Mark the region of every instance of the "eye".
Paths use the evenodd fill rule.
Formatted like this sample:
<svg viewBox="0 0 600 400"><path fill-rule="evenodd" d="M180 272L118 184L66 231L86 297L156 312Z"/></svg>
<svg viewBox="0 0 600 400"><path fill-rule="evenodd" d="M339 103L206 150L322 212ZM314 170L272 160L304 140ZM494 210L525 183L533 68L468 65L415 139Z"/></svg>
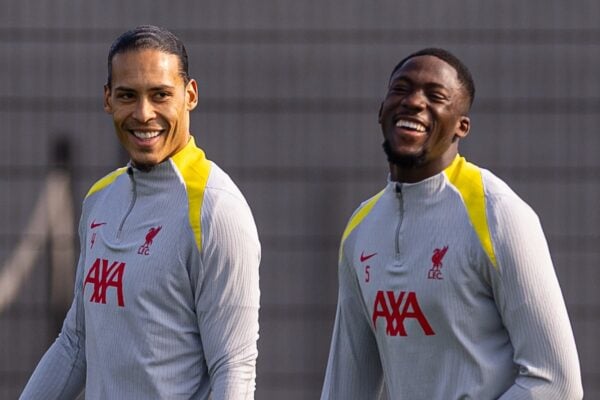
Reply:
<svg viewBox="0 0 600 400"><path fill-rule="evenodd" d="M134 99L135 97L133 93L129 92L118 92L116 98L123 101L129 101Z"/></svg>
<svg viewBox="0 0 600 400"><path fill-rule="evenodd" d="M171 95L169 92L163 91L159 91L154 94L155 101L162 102L160 101L165 101L171 97Z"/></svg>
<svg viewBox="0 0 600 400"><path fill-rule="evenodd" d="M389 91L391 92L389 93L402 94L409 92L410 88L406 83L399 83L390 87Z"/></svg>
<svg viewBox="0 0 600 400"><path fill-rule="evenodd" d="M430 92L429 95L428 95L431 100L437 102L443 102L447 100L448 98L449 97L445 94L441 92L437 91L432 91L434 92Z"/></svg>

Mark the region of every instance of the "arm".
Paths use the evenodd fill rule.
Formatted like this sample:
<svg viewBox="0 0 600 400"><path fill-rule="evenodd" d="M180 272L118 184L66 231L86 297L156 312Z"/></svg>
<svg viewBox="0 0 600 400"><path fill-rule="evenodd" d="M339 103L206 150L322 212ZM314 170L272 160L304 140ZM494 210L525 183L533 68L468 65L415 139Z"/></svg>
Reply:
<svg viewBox="0 0 600 400"><path fill-rule="evenodd" d="M376 342L363 306L361 293L354 272L347 262L343 254L339 266L339 289L337 310L325 379L321 396L321 400L354 399L379 399L383 392L383 376L381 363Z"/></svg>
<svg viewBox="0 0 600 400"><path fill-rule="evenodd" d="M79 231L82 248L77 269L73 302L68 312L61 331L58 337L42 358L29 380L20 398L24 400L30 400L75 399L84 388L86 373L85 346L84 318L82 298L82 286L83 264L86 240L82 234L81 221Z"/></svg>
<svg viewBox="0 0 600 400"><path fill-rule="evenodd" d="M220 191L215 195L205 199L205 206L209 211L203 214L203 235L202 268L197 286L196 298L199 329L211 380L212 400L229 399L254 399L258 333L260 245L255 224L248 206L243 198L225 191Z"/></svg>
<svg viewBox="0 0 600 400"><path fill-rule="evenodd" d="M499 206L491 211L497 234L495 241L498 263L497 273L492 279L496 302L514 349L513 359L518 368L518 374L513 386L499 398L503 400L524 399L581 399L583 395L579 363L575 344L566 308L552 262L547 244L538 218L532 210L524 203Z"/></svg>

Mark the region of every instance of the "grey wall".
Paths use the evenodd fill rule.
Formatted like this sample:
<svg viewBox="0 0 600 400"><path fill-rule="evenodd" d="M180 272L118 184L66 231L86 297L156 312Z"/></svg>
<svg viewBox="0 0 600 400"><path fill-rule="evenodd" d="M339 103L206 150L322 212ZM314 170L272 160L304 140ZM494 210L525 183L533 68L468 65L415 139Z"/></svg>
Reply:
<svg viewBox="0 0 600 400"><path fill-rule="evenodd" d="M472 132L460 149L467 158L496 172L536 209L544 225L572 321L581 360L586 398L600 398L600 356L596 342L600 328L599 269L596 264L600 226L599 197L600 101L600 55L599 2L546 0L487 2L468 0L377 1L273 0L238 1L151 1L1 0L0 5L0 267L17 243L51 162L49 150L56 138L65 135L73 142L74 196L77 205L92 182L124 162L108 116L101 110L107 48L119 33L140 23L164 25L181 36L190 52L191 74L199 81L200 103L192 118L192 132L207 154L229 172L243 190L255 214L263 246L261 332L256 399L318 399L327 356L337 293L336 258L338 241L347 218L360 202L385 184L386 170L376 115L392 66L409 52L430 45L447 47L471 67L478 88L472 118ZM33 274L15 304L0 316L0 398L16 398L54 333L47 316L48 255L41 254Z"/></svg>

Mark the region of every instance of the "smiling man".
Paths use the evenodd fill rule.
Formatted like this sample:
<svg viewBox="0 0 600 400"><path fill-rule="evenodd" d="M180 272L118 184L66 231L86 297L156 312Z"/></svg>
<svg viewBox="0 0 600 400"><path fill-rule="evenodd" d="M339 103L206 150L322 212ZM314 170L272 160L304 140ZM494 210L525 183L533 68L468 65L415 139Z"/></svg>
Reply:
<svg viewBox="0 0 600 400"><path fill-rule="evenodd" d="M468 69L453 54L441 49L425 49L405 57L393 70L379 115L390 172L388 184L382 191L362 204L351 217L343 234L339 256L339 297L331 347L321 399L401 399L454 400L478 399L581 399L583 395L578 357L565 305L538 217L505 183L491 173L468 162L458 154L458 144L470 131L469 111L474 98L474 84Z"/></svg>
<svg viewBox="0 0 600 400"><path fill-rule="evenodd" d="M181 41L169 31L153 26L140 26L121 35L111 47L108 58L108 80L104 90L104 109L112 116L117 136L131 158L129 165L106 176L93 185L85 198L79 228L81 250L76 277L74 300L59 336L41 360L22 394L22 399L75 399L84 387L86 399L254 399L258 330L260 246L254 221L246 201L232 180L197 147L190 133L190 111L196 107L198 99L197 82L189 78L187 54Z"/></svg>

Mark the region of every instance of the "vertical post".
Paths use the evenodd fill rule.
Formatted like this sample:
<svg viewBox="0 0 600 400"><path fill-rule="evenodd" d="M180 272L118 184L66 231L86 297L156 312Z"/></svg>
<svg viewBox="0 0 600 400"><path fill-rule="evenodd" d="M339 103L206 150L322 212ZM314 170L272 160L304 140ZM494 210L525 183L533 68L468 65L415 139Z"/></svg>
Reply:
<svg viewBox="0 0 600 400"><path fill-rule="evenodd" d="M50 340L54 340L62 325L64 318L72 300L75 271L75 226L71 185L71 148L69 140L65 137L61 137L54 143L53 154L53 166L48 176L48 195L47 199L48 213L48 231L50 254L50 280L49 301L51 324Z"/></svg>

